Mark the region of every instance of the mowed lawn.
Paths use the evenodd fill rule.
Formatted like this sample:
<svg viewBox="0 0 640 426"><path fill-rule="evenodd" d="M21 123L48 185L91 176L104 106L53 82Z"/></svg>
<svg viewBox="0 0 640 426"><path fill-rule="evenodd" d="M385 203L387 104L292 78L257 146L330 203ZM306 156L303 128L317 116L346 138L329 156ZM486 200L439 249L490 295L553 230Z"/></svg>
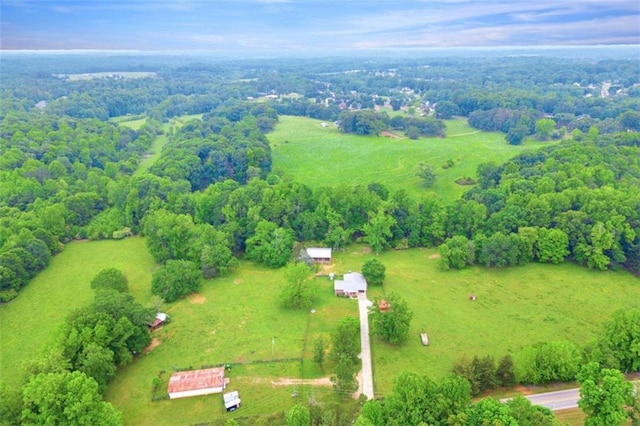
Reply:
<svg viewBox="0 0 640 426"><path fill-rule="evenodd" d="M90 280L103 268L114 267L124 271L130 283L132 293L140 302L148 303L151 295L150 291L151 275L157 265L148 252L142 238L133 237L118 241L112 240L85 242L72 242L66 245L64 251L53 257L49 266L41 272L22 290L17 298L9 303L0 305L0 334L2 343L0 351L0 380L11 385L17 385L24 376L21 366L24 362L39 356L41 352L52 340L67 315L73 310L91 303L93 293L90 287Z"/></svg>
<svg viewBox="0 0 640 426"><path fill-rule="evenodd" d="M376 394L384 395L392 391L392 379L400 370L409 370L424 374L438 382L461 356L492 355L497 359L507 354L515 354L524 346L540 342L567 339L582 347L591 339L596 337L613 312L619 309L637 308L640 297L640 279L623 271L595 271L573 264L550 265L534 263L521 267L490 269L475 267L459 271L441 271L437 265L437 250L417 249L405 251L390 251L378 256L388 269L383 291L400 293L407 301L414 314L408 341L399 348L389 345L376 338L371 339ZM428 347L422 346L419 335L423 331L428 333L430 343ZM380 288L370 291L370 298L380 293ZM478 296L476 301L469 301L470 294Z"/></svg>
<svg viewBox="0 0 640 426"><path fill-rule="evenodd" d="M274 172L282 172L312 187L333 186L341 183L366 185L373 182L382 183L392 190L404 189L412 195L417 195L432 191L438 193L445 201L452 202L470 187L458 185L454 182L461 177L475 177L478 164L492 160L499 164L526 150L536 149L549 143L528 141L520 146L513 146L506 143L504 134L496 132L481 132L467 125L466 119L447 120L447 138L422 138L418 140L411 140L398 133L398 138L379 136L360 136L342 133L332 122L322 128L322 121L303 117L281 116L275 130L267 135L272 147L273 168ZM420 161L432 165L437 175L436 185L426 189L416 175ZM449 159L455 163L453 167L443 168Z"/></svg>

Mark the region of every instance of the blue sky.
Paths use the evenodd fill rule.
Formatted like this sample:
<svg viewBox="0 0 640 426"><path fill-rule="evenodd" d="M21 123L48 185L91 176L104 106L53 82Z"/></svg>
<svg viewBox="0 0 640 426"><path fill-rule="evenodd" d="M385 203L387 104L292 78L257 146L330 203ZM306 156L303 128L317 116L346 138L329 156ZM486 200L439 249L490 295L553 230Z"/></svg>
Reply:
<svg viewBox="0 0 640 426"><path fill-rule="evenodd" d="M208 50L223 53L260 52L303 53L410 48L502 46L640 44L640 0L518 0L504 1L484 0L179 0L0 0L0 49L112 49L135 50Z"/></svg>

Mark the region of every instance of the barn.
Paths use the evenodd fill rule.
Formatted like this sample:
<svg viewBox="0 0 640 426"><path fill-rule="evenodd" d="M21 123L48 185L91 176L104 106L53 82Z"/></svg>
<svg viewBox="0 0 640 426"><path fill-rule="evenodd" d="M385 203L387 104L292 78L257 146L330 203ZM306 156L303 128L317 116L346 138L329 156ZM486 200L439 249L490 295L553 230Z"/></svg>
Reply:
<svg viewBox="0 0 640 426"><path fill-rule="evenodd" d="M173 399L185 397L222 393L225 387L224 367L177 372L170 377L168 388L169 399Z"/></svg>
<svg viewBox="0 0 640 426"><path fill-rule="evenodd" d="M309 256L313 261L315 263L320 263L324 264L327 263L331 263L332 257L332 248L307 248L306 251Z"/></svg>

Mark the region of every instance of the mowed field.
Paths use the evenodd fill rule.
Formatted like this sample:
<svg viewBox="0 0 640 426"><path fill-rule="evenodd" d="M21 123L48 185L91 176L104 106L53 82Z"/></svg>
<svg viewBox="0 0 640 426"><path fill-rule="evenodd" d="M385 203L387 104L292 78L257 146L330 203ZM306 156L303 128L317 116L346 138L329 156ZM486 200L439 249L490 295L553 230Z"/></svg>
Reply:
<svg viewBox="0 0 640 426"><path fill-rule="evenodd" d="M496 132L481 132L467 125L466 119L446 120L447 129L445 138L422 138L418 140L410 140L399 133L396 138L381 136L361 136L341 133L332 122L322 128L322 121L303 117L281 116L275 130L267 135L272 147L273 171L282 172L312 187L331 186L342 183L366 185L373 182L382 183L392 190L404 189L414 196L430 191L436 192L447 202L453 201L470 187L454 183L461 177L475 177L477 165L491 160L499 164L526 150L536 149L550 143L528 141L520 146L513 146L506 143L504 134ZM437 175L437 181L432 188L426 189L416 175L420 161L432 165ZM450 159L456 164L446 169L441 167Z"/></svg>
<svg viewBox="0 0 640 426"><path fill-rule="evenodd" d="M333 297L332 284L326 277L314 278L320 292L314 311L281 309L278 304L278 296L283 280L283 269L274 270L243 261L238 270L224 277L204 282L200 293L161 308L171 316L172 322L153 333L154 343L150 351L137 357L133 363L120 369L109 387L106 398L122 411L125 424L138 425L166 424L171 425L211 422L222 417L248 417L285 410L298 400L332 398L330 386L275 385L282 378L316 379L328 376L333 368L328 361L322 369L311 361L313 341L322 335L328 343L331 332L342 318L357 315L357 303L353 300ZM438 380L450 370L452 363L464 354L501 356L538 341L569 339L581 345L596 335L614 310L634 307L640 297L640 280L624 272L595 272L572 264L552 265L532 264L522 267L496 270L479 268L446 272L438 269L436 250L387 251L378 257L388 269L384 288L370 288L370 298L385 291L397 291L407 299L414 314L409 340L402 346L392 347L373 337L372 342L375 394L383 396L392 391L392 379L400 370L412 370ZM16 386L23 375L20 367L23 360L38 355L48 344L70 310L91 303L89 280L101 269L112 266L123 269L129 278L132 295L145 306L151 302L150 281L156 266L146 249L142 237L117 241L73 242L12 302L0 307L2 380ZM197 368L230 362L230 390L239 390L243 401L242 409L230 414L224 412L219 395L152 402L154 377L161 376L160 395L166 388L168 378L174 369ZM336 254L332 270L339 274L351 270L360 270L362 263L373 256L365 246L354 245ZM430 346L420 345L419 335L424 329L429 334ZM473 303L467 298L472 292L479 298Z"/></svg>
<svg viewBox="0 0 640 426"><path fill-rule="evenodd" d="M88 241L74 242L66 245L64 251L53 257L49 266L38 274L20 293L18 297L9 303L0 305L0 333L2 345L0 351L0 380L11 385L16 385L24 377L21 367L24 362L39 356L53 339L55 334L66 317L72 310L89 304L93 297L89 282L102 269L113 267L123 270L131 284L131 292L137 300L147 304L151 296L150 288L151 276L157 266L148 251L142 238L134 237L123 240Z"/></svg>
<svg viewBox="0 0 640 426"><path fill-rule="evenodd" d="M525 266L497 269L474 267L462 270L442 271L437 264L437 250L414 249L406 251L391 251L381 254L378 258L388 269L383 291L400 293L406 299L414 314L408 341L402 346L391 346L376 338L372 338L372 352L376 393L382 395L391 391L393 377L401 370L417 371L439 381L461 356L492 355L498 359L507 354L516 354L522 347L540 342L569 339L581 347L597 335L615 310L635 308L640 297L640 279L624 271L595 271L570 263L555 265L532 263ZM428 333L430 344L426 347L421 344L419 334L424 331ZM478 296L476 301L469 301L470 294ZM380 289L369 292L373 298Z"/></svg>
<svg viewBox="0 0 640 426"><path fill-rule="evenodd" d="M123 411L126 424L142 425L169 424L190 424L212 421L223 416L253 416L285 410L297 401L290 396L295 390L299 395L304 389L291 386L276 386L271 382L283 378L319 378L325 373L310 360L313 341L320 336L329 341L330 333L341 319L347 316L357 316L357 303L352 300L335 298L332 294L332 285L328 278L314 279L320 290L314 313L307 309L295 310L280 308L278 298L283 279L283 269L275 270L243 261L241 268L230 275L206 282L200 293L170 305L165 309L173 321L154 333L157 347L120 371L109 387L107 398ZM229 390L239 390L244 406L236 413L226 415L219 395L151 402L153 377L163 370L161 387L165 393L169 376L175 368L197 368L227 363L233 366L226 374L230 379ZM331 392L329 387L317 389L318 393L326 394ZM332 368L327 362L326 372ZM299 360L306 357L304 364Z"/></svg>

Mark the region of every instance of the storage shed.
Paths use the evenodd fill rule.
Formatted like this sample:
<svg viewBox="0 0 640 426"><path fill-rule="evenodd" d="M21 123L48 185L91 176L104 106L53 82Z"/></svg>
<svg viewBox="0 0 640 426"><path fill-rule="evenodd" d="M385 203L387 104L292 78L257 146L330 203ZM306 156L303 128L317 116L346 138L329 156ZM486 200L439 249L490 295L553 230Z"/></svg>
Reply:
<svg viewBox="0 0 640 426"><path fill-rule="evenodd" d="M235 391L223 394L223 399L226 411L230 412L240 408L241 404L241 400L239 397L238 391Z"/></svg>

